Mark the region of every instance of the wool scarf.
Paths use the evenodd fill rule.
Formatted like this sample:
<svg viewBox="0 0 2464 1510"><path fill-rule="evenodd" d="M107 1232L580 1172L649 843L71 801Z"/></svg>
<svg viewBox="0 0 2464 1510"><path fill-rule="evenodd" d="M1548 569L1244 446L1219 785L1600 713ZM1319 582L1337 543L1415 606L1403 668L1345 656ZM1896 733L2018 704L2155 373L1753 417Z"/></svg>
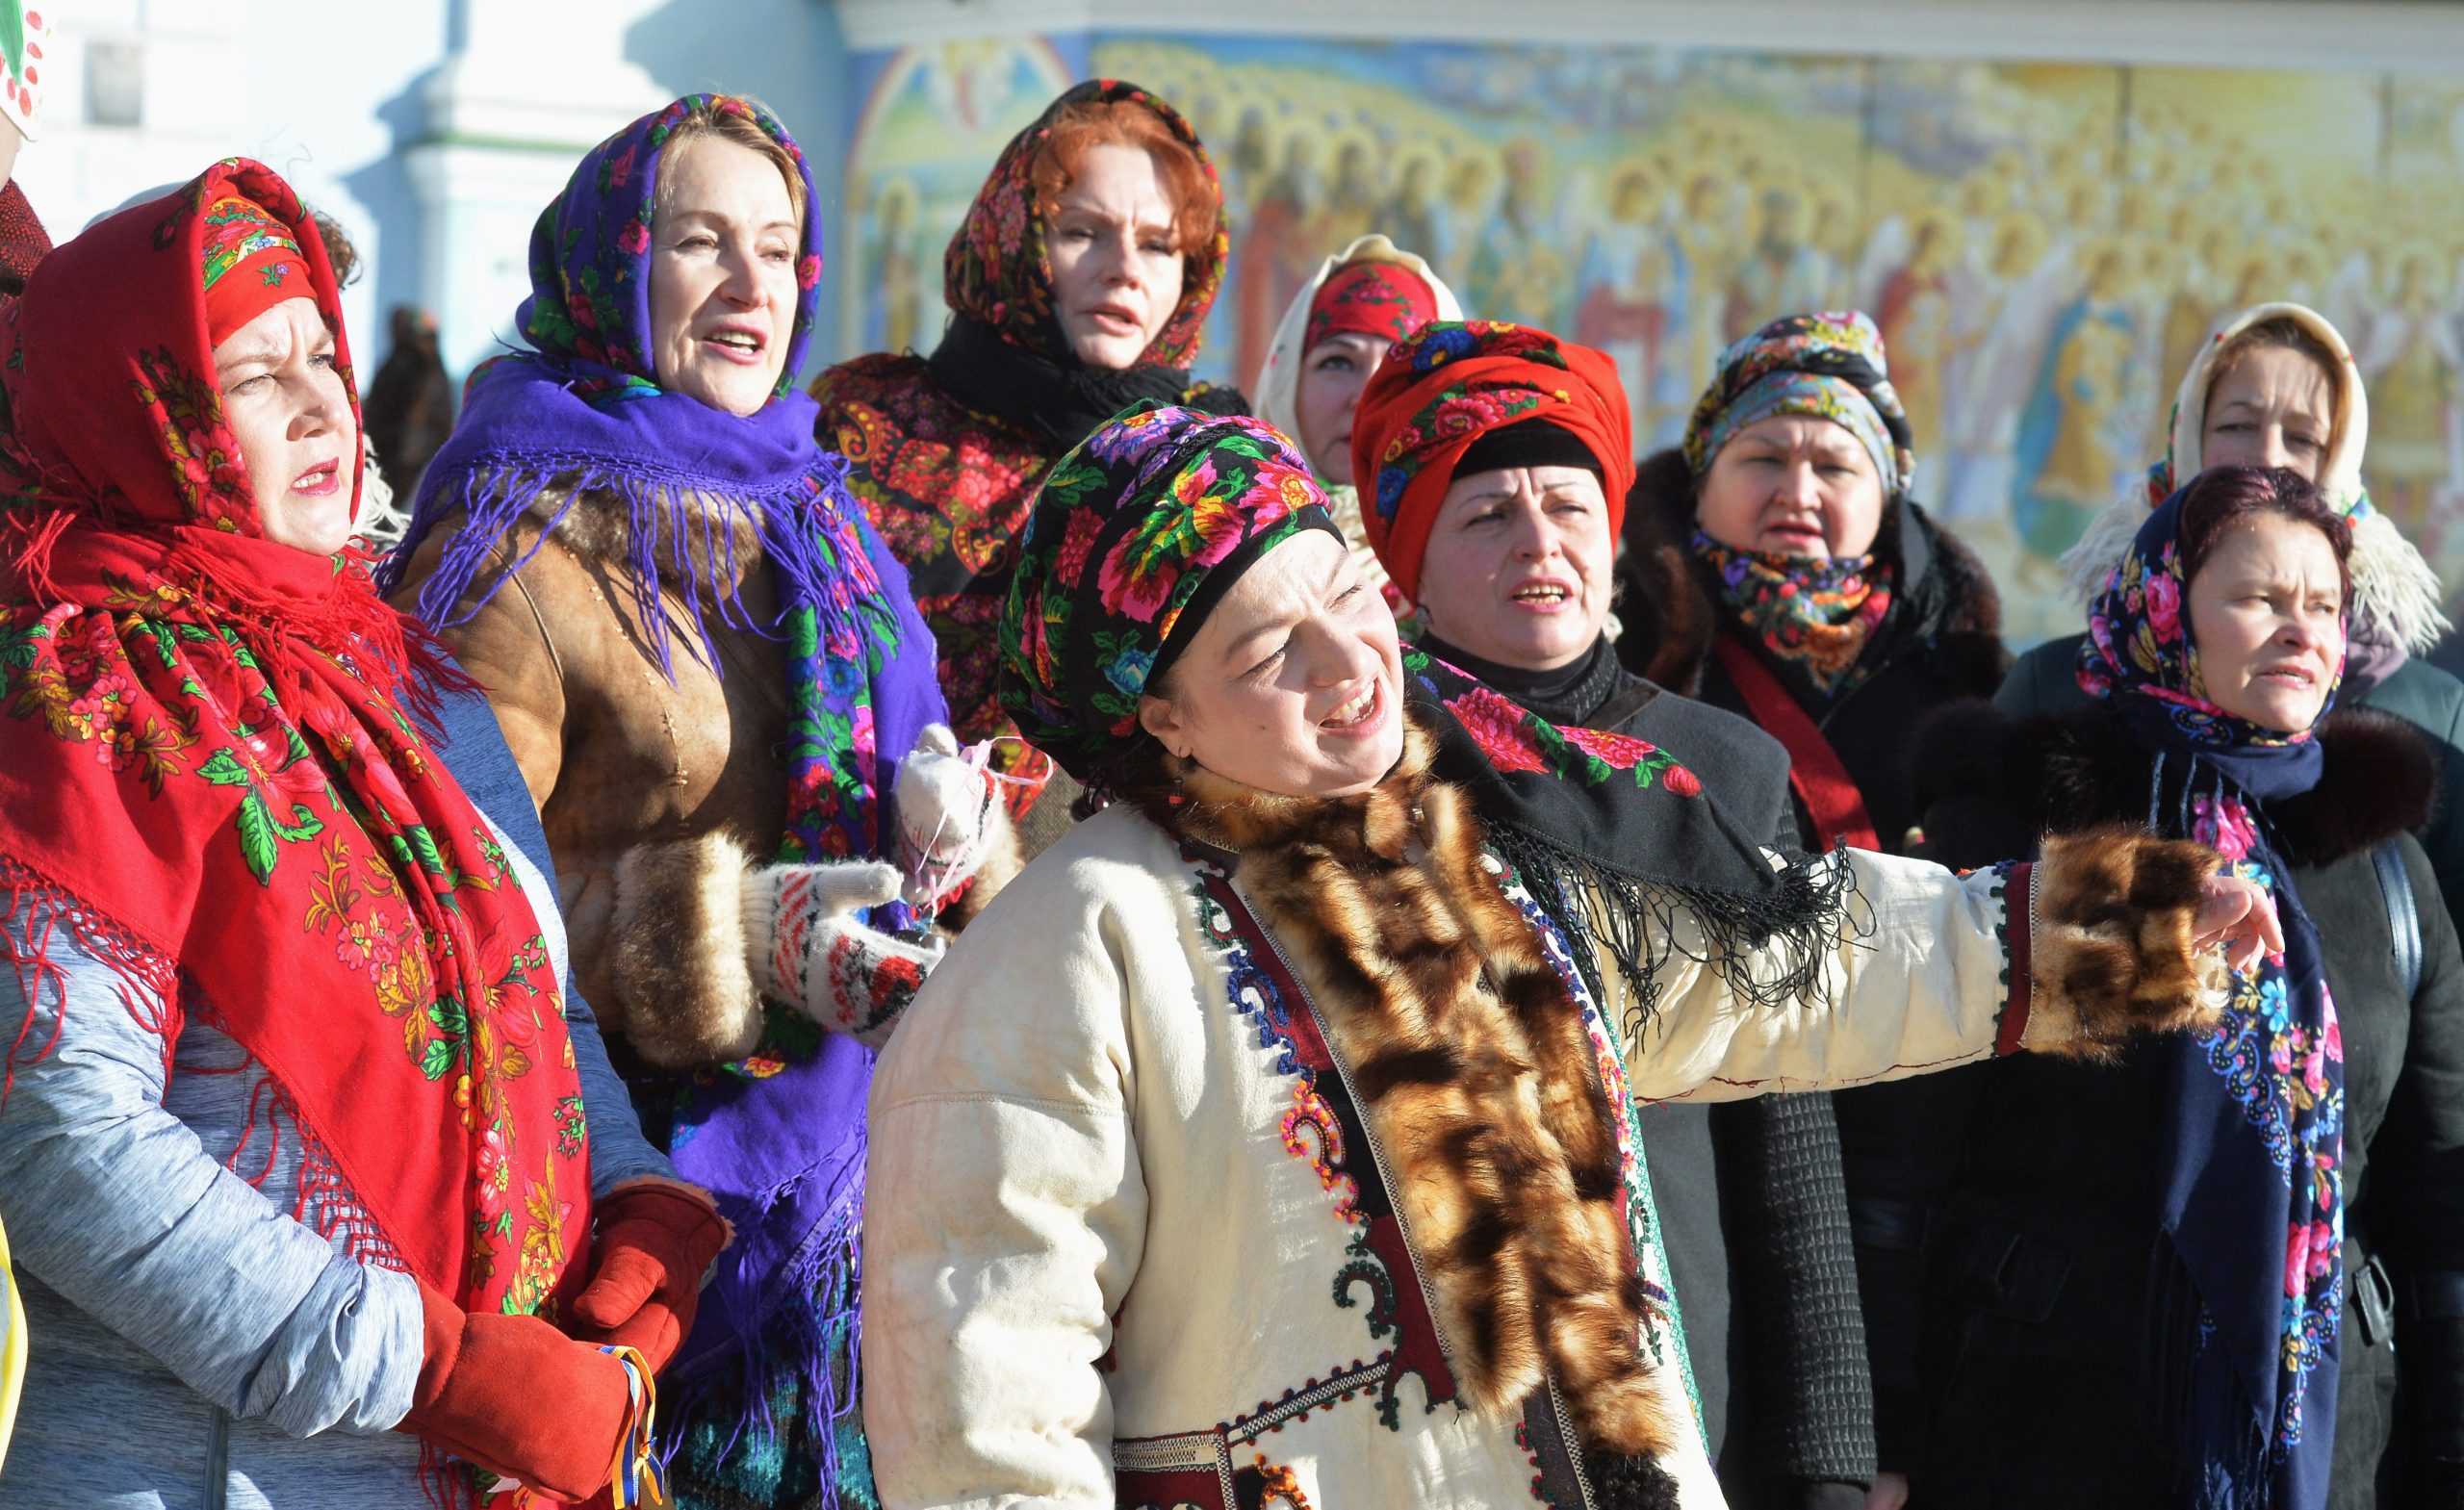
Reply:
<svg viewBox="0 0 2464 1510"><path fill-rule="evenodd" d="M1814 557L1742 550L1727 546L1697 530L1692 548L1717 574L1722 606L1746 633L1777 659L1799 667L1816 691L1833 698L1857 686L1871 670L1862 653L1885 622L1893 601L1890 566L1873 553L1853 556Z"/></svg>

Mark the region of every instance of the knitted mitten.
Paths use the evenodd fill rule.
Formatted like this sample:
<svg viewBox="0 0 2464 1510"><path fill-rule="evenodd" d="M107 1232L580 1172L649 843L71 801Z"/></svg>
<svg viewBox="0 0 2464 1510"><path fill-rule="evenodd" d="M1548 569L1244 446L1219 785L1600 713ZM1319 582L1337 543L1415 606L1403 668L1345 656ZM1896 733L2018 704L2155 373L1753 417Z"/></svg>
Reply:
<svg viewBox="0 0 2464 1510"><path fill-rule="evenodd" d="M863 925L855 914L899 896L903 881L898 867L875 860L767 866L746 872L742 885L742 916L748 965L764 996L795 1004L824 1029L847 1034L875 1048L886 1042L898 1017L947 946L938 936L912 943Z"/></svg>

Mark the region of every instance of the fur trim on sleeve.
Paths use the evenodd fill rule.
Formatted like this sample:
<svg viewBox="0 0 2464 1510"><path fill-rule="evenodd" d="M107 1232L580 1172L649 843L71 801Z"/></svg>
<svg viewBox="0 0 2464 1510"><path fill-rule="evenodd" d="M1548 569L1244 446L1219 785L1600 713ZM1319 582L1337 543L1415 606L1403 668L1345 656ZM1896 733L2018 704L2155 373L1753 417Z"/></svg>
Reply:
<svg viewBox="0 0 2464 1510"><path fill-rule="evenodd" d="M2111 1062L2134 1034L2203 1029L2218 1020L2225 969L2217 954L2193 955L2192 930L2203 882L2220 863L2216 852L2198 843L2158 839L2118 827L2048 836L2032 873L2029 926L2030 999L2020 1047L2093 1062Z"/></svg>
<svg viewBox="0 0 2464 1510"><path fill-rule="evenodd" d="M740 889L748 862L743 847L722 831L690 840L635 846L619 860L609 941L609 977L621 1001L626 1037L646 1062L663 1069L692 1068L741 1058L756 1047L762 1023L761 1001L747 960Z"/></svg>

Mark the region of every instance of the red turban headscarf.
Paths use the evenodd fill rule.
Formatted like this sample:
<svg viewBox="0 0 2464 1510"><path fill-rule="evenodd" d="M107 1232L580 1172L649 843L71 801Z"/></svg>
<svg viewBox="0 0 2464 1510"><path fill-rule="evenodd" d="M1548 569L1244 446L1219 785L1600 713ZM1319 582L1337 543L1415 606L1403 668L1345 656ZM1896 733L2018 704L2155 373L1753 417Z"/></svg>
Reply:
<svg viewBox="0 0 2464 1510"><path fill-rule="evenodd" d="M1371 378L1358 403L1352 439L1354 470L1370 542L1406 601L1418 601L1418 575L1430 532L1458 463L1472 444L1492 430L1536 419L1554 424L1578 438L1599 462L1612 537L1622 530L1626 499L1634 479L1630 411L1614 364L1606 355L1533 328L1497 321L1427 323L1393 348Z"/></svg>

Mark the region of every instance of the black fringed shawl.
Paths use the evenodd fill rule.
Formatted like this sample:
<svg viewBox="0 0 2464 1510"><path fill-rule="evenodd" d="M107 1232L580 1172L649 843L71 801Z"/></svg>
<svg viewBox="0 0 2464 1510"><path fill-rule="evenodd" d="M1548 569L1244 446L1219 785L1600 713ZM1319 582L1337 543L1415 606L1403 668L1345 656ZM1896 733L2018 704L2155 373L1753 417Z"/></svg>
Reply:
<svg viewBox="0 0 2464 1510"><path fill-rule="evenodd" d="M1656 1012L1658 969L1674 957L1719 971L1736 996L1758 1007L1828 999L1827 960L1842 936L1870 925L1853 914L1853 873L1842 859L1775 857L1709 794L1678 755L1632 736L1551 724L1465 673L1422 652L1406 650L1407 702L1438 740L1433 774L1469 789L1494 847L1567 931L1592 947L1576 951L1587 974L1600 953L1614 960L1630 990L1629 1033L1639 1035Z"/></svg>

